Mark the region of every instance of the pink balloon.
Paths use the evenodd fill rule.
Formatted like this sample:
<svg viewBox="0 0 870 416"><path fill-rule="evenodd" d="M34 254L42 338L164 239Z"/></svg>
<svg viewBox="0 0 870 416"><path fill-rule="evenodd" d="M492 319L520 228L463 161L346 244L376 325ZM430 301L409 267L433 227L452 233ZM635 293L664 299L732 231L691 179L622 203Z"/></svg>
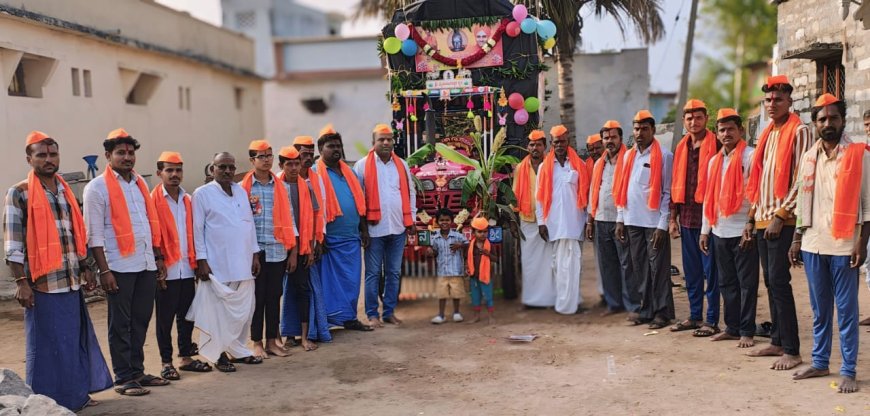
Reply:
<svg viewBox="0 0 870 416"><path fill-rule="evenodd" d="M506 32L509 37L517 37L521 32L521 28L519 23L515 21L512 21L507 24L506 28Z"/></svg>
<svg viewBox="0 0 870 416"><path fill-rule="evenodd" d="M396 26L395 31L395 36L399 39L403 41L409 38L410 33L410 29L407 24L403 23L401 23Z"/></svg>
<svg viewBox="0 0 870 416"><path fill-rule="evenodd" d="M514 122L518 125L522 126L526 124L528 122L529 118L529 113L524 109L519 109L521 110L517 110L514 114Z"/></svg>
<svg viewBox="0 0 870 416"><path fill-rule="evenodd" d="M508 102L510 107L515 110L519 110L524 108L524 100L523 96L519 93L512 93L508 98Z"/></svg>
<svg viewBox="0 0 870 416"><path fill-rule="evenodd" d="M512 11L512 15L515 21L519 22L525 19L528 15L528 11L526 7L526 6L519 4L514 7Z"/></svg>

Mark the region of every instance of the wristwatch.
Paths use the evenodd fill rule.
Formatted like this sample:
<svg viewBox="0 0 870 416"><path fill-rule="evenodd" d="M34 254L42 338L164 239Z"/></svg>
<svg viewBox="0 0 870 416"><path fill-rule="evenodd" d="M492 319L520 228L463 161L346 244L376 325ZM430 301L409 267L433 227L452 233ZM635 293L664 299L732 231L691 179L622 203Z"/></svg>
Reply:
<svg viewBox="0 0 870 416"><path fill-rule="evenodd" d="M85 267L91 271L95 272L97 271L96 260L92 257L88 257L86 258L80 262L80 266L84 266Z"/></svg>

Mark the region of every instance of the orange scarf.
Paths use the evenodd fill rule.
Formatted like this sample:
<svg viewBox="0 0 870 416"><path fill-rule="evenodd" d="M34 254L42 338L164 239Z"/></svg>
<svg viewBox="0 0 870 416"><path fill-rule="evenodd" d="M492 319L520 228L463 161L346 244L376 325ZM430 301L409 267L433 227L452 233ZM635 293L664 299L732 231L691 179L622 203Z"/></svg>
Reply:
<svg viewBox="0 0 870 416"><path fill-rule="evenodd" d="M321 176L326 196L326 219L327 223L334 221L336 217L343 215L328 173L326 164L320 159L317 163L319 173L322 172ZM341 175L345 178L352 193L358 213L363 218L366 214L366 202L365 197L355 173L351 169L345 162L339 161Z"/></svg>
<svg viewBox="0 0 870 416"><path fill-rule="evenodd" d="M513 191L517 202L517 207L514 208L515 211L526 217L532 217L535 211L533 203L532 189L534 185L531 180L532 175L534 171L531 164L531 157L527 156L517 165L514 177Z"/></svg>
<svg viewBox="0 0 870 416"><path fill-rule="evenodd" d="M174 216L163 193L164 189L162 182L156 186L151 194L160 222L160 227L163 244L163 254L165 258L165 266L171 266L178 262L182 257L180 241ZM195 270L197 266L193 236L193 217L190 196L185 193L182 197L185 208L186 218L186 229L188 261L191 268Z"/></svg>
<svg viewBox="0 0 870 416"><path fill-rule="evenodd" d="M366 216L367 221L380 221L382 217L379 196L379 191L377 169L376 163L379 158L372 149L368 153L364 170L364 177L366 204L367 207ZM408 227L414 224L413 216L411 212L410 201L409 179L402 160L393 152L391 156L399 177L399 190L401 197L403 220L403 226Z"/></svg>
<svg viewBox="0 0 870 416"><path fill-rule="evenodd" d="M312 252L311 241L314 237L314 231L313 229L316 217L313 211L313 206L311 201L310 192L305 179L301 176L297 176L296 180L298 197L299 213L299 222L297 225L299 229L299 254L304 255ZM280 172L277 176L282 181L286 180L284 172Z"/></svg>
<svg viewBox="0 0 870 416"><path fill-rule="evenodd" d="M774 167L774 195L778 200L786 197L789 187L789 181L792 175L787 169L791 167L794 150L794 144L797 128L802 124L800 118L794 113L790 113L789 118L780 130ZM775 128L775 123L771 121L762 133L756 147L752 162L749 181L746 192L750 202L754 204L759 201L760 184L767 141L771 131Z"/></svg>
<svg viewBox="0 0 870 416"><path fill-rule="evenodd" d="M488 256L481 254L480 259L480 270L478 278L483 284L487 284L490 282L491 266L491 261ZM467 252L467 258L468 272L470 276L473 276L475 272L474 257L474 247L476 246L476 242L472 240ZM491 245L488 239L484 243L484 250L491 253Z"/></svg>
<svg viewBox="0 0 870 416"><path fill-rule="evenodd" d="M724 217L729 217L738 211L744 200L744 177L742 165L743 154L747 146L745 141L741 139L732 152L728 167L723 178L721 174L725 156L723 147L722 152L716 154L713 159L711 171L712 182L706 190L703 203L704 215L713 227L717 224L719 213Z"/></svg>
<svg viewBox="0 0 870 416"><path fill-rule="evenodd" d="M293 229L293 215L287 191L283 184L283 181L277 178L274 173L270 172L273 182L273 193L274 191L272 212L273 216L273 233L277 241L283 245L285 249L290 250L294 248L296 244L296 234ZM243 178L241 185L246 191L250 199L254 176L254 170L250 170Z"/></svg>
<svg viewBox="0 0 870 416"><path fill-rule="evenodd" d="M678 144L674 154L671 193L671 198L674 203L683 205L686 201L685 195L686 191L686 177L688 160L689 146L692 145L691 134L686 134ZM707 172L710 159L718 152L716 136L709 130L706 131L705 139L701 145L698 170L697 185L694 195L694 202L699 203L704 202L707 179Z"/></svg>
<svg viewBox="0 0 870 416"><path fill-rule="evenodd" d="M28 264L32 280L35 281L39 278L61 268L63 264L63 256L60 237L57 229L55 216L46 196L44 187L32 170L28 175L28 193L26 235L26 249L28 257ZM83 257L87 256L86 233L83 218L77 201L69 185L64 181L60 175L55 175L56 180L64 188L64 197L70 208L70 220L72 224L77 256Z"/></svg>
<svg viewBox="0 0 870 416"><path fill-rule="evenodd" d="M544 159L539 169L539 184L536 200L541 203L542 209L543 219L545 222L548 217L552 201L553 183L553 175L555 160L555 155L554 150L551 150ZM589 178L585 162L579 157L574 149L569 146L567 154L567 161L578 174L577 199L576 204L578 209L585 209L588 201Z"/></svg>
<svg viewBox="0 0 870 416"><path fill-rule="evenodd" d="M315 199L317 203L318 209L314 211L315 218L314 219L314 233L316 241L321 242L323 241L324 233L325 209L323 203L323 195L321 189L320 176L312 169L308 167L308 180L312 186L312 190L315 195Z"/></svg>
<svg viewBox="0 0 870 416"><path fill-rule="evenodd" d="M862 177L863 159L865 151L865 145L860 143L854 143L849 145L841 161L837 176L832 221L832 236L836 239L844 239L853 237L858 216L858 207Z"/></svg>
<svg viewBox="0 0 870 416"><path fill-rule="evenodd" d="M606 153L595 163L591 177L590 214L594 220L598 208L600 188L603 178L603 171L606 163L607 155ZM616 169L616 173L621 169L623 162L624 155L627 149L623 143L617 154Z"/></svg>
<svg viewBox="0 0 870 416"><path fill-rule="evenodd" d="M660 208L662 173L662 153L658 140L653 139L650 148L650 175L649 182L650 192L648 197L647 206L650 210L657 210ZM614 196L616 206L625 208L627 204L628 187L637 151L637 145L627 152L627 156L628 160L624 164L622 170L618 169L614 187L615 191Z"/></svg>
<svg viewBox="0 0 870 416"><path fill-rule="evenodd" d="M593 172L594 166L595 161L593 160L591 156L589 156L584 161L586 166L587 172L587 176L591 178Z"/></svg>
<svg viewBox="0 0 870 416"><path fill-rule="evenodd" d="M110 217L121 256L125 257L135 253L135 241L128 208L125 197L113 170L107 165L103 175L105 182L109 199ZM143 178L133 171L134 177L145 202L146 214L149 222L153 248L161 248L161 235L159 221L155 207Z"/></svg>

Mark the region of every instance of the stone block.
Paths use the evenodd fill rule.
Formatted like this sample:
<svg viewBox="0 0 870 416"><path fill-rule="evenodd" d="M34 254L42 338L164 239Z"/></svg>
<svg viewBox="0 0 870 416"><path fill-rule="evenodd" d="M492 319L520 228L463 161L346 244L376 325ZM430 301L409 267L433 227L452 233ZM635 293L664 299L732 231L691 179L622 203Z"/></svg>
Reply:
<svg viewBox="0 0 870 416"><path fill-rule="evenodd" d="M28 386L25 383L15 372L8 368L0 369L0 396L7 395L13 395L26 397L32 395L33 393L32 389Z"/></svg>
<svg viewBox="0 0 870 416"><path fill-rule="evenodd" d="M4 395L0 397L0 409L11 408L15 409L19 409L24 406L26 400L26 396L10 395Z"/></svg>
<svg viewBox="0 0 870 416"><path fill-rule="evenodd" d="M21 411L21 416L75 416L75 413L59 405L52 399L43 395L37 395L35 394L28 397Z"/></svg>

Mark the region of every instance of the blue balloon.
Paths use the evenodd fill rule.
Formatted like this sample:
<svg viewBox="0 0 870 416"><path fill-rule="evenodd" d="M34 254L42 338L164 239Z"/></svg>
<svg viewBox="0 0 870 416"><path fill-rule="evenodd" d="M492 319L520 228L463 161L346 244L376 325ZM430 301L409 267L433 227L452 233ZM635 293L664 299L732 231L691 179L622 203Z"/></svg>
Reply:
<svg viewBox="0 0 870 416"><path fill-rule="evenodd" d="M533 18L529 17L521 21L521 28L522 32L526 34L530 34L534 33L537 29L537 22Z"/></svg>
<svg viewBox="0 0 870 416"><path fill-rule="evenodd" d="M413 56L417 53L418 47L414 40L410 39L407 39L402 42L401 50L403 54L409 57Z"/></svg>
<svg viewBox="0 0 870 416"><path fill-rule="evenodd" d="M537 31L539 36L543 39L547 39L551 38L555 36L557 30L556 26L552 21L548 20L542 20L537 23Z"/></svg>

